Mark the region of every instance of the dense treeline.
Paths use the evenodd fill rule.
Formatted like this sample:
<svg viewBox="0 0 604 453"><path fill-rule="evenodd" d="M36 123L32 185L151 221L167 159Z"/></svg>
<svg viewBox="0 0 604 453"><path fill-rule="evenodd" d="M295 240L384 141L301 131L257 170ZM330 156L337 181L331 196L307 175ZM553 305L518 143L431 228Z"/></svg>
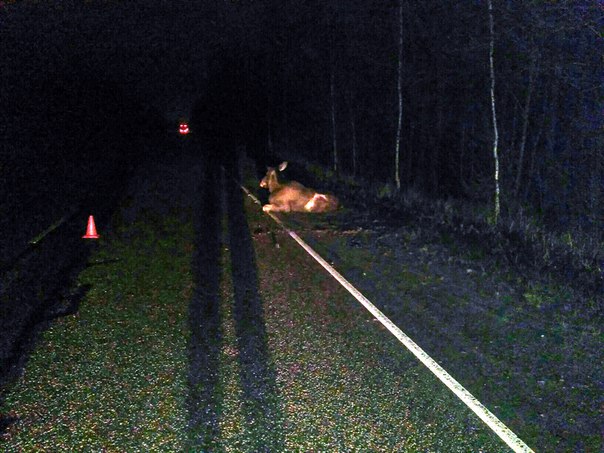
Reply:
<svg viewBox="0 0 604 453"><path fill-rule="evenodd" d="M13 124L31 128L30 114L20 106L30 104L40 120L33 129L52 127L55 121L71 122L73 116L81 127L96 126L83 131L66 127L53 135L63 141L97 133L95 116L98 109L90 108L84 122L64 108L63 95L79 102L78 90L93 92L108 79L118 88L98 98L122 106L133 91L150 109L172 105L178 97L191 105L197 98L230 105L205 107L207 112L238 111L229 136L242 135L259 152L292 151L368 181L394 184L397 172L403 189L414 188L439 199L450 196L492 204L494 196L493 126L489 53L492 37L499 152L502 215L516 216L528 212L561 232L576 228L593 234L602 232L604 172L602 29L604 11L600 1L493 1L493 37L490 32L488 0L463 1L355 0L321 2L284 0L240 1L173 5L160 2L89 2L50 6L32 2L9 3L2 12L3 106L19 112L3 116L1 131L7 142L23 139ZM127 117L148 118L124 111L115 127L127 123ZM398 172L395 168L397 148L400 155Z"/></svg>
<svg viewBox="0 0 604 453"><path fill-rule="evenodd" d="M401 65L402 125L400 149L400 172L403 188L413 187L438 197L453 196L491 202L494 196L493 125L490 94L489 61L489 21L487 1L401 2L354 1L318 3L302 2L244 3L229 4L218 14L232 30L232 37L210 42L221 50L230 45L241 49L241 64L253 86L263 85L267 110L262 114L267 135L264 146L293 149L345 172L372 180L393 181L398 113L397 76L399 58ZM498 123L502 211L515 216L520 209L538 215L544 222L562 230L576 227L599 233L604 212L604 142L602 110L602 6L596 1L564 2L538 1L493 1L495 99Z"/></svg>

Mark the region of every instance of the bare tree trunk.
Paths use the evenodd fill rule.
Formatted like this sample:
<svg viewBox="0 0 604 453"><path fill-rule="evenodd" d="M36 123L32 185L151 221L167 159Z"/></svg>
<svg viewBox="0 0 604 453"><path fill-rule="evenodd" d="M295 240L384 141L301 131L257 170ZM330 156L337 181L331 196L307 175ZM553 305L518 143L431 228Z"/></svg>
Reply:
<svg viewBox="0 0 604 453"><path fill-rule="evenodd" d="M331 112L332 134L333 160L333 171L337 173L338 169L337 139L336 134L336 129L335 106L335 95L334 68L332 63L331 68L330 82L331 104Z"/></svg>
<svg viewBox="0 0 604 453"><path fill-rule="evenodd" d="M402 0L399 0L399 22L400 26L399 31L399 47L398 70L397 90L398 92L399 110L396 141L395 158L395 178L397 190L400 190L401 185L400 178L400 145L402 122L402 91L401 87L402 81L402 59L403 37L403 11Z"/></svg>
<svg viewBox="0 0 604 453"><path fill-rule="evenodd" d="M356 131L356 125L354 111L354 101L351 89L348 96L349 102L349 108L350 122L352 137L351 139L352 143L352 149L353 171L353 176L356 176L357 172L357 148L358 150Z"/></svg>
<svg viewBox="0 0 604 453"><path fill-rule="evenodd" d="M522 133L520 145L518 161L516 178L514 190L514 195L517 197L519 193L522 176L525 150L526 145L529 116L531 98L535 83L537 68L536 59L537 61L536 51L533 51L531 58L528 86L523 113L523 120Z"/></svg>
<svg viewBox="0 0 604 453"><path fill-rule="evenodd" d="M270 111L270 106L267 110L267 145L268 151L270 156L273 156L273 144L271 120Z"/></svg>
<svg viewBox="0 0 604 453"><path fill-rule="evenodd" d="M437 83L436 96L436 106L437 128L434 146L432 148L432 169L433 189L435 194L438 194L439 190L440 174L439 165L441 161L440 152L443 141L442 139L443 135L444 114L442 101L444 93L441 93L442 88L440 83Z"/></svg>
<svg viewBox="0 0 604 453"><path fill-rule="evenodd" d="M510 158L508 162L508 174L514 173L512 158L511 153L517 149L516 139L517 133L517 123L518 103L516 99L514 99L513 112L512 117L511 128L511 132L508 134L509 138L509 144L506 148L510 150Z"/></svg>
<svg viewBox="0 0 604 453"><path fill-rule="evenodd" d="M492 116L494 133L493 146L493 154L495 165L495 172L494 176L495 184L495 199L494 222L496 225L498 222L500 211L500 198L499 175L498 139L498 134L495 99L495 84L494 61L493 57L494 49L494 26L492 0L488 0L490 35L490 49L489 56L490 68L491 90L490 89L491 98Z"/></svg>
<svg viewBox="0 0 604 453"><path fill-rule="evenodd" d="M469 176L467 179L469 180L471 185L473 184L476 179L475 163L475 159L471 158L469 160ZM470 131L468 135L470 137L475 137L476 131L476 121L472 121L470 125Z"/></svg>
<svg viewBox="0 0 604 453"><path fill-rule="evenodd" d="M545 144L544 155L550 158L555 155L554 151L556 140L556 132L559 127L560 120L559 109L558 105L560 96L559 94L560 84L558 80L554 78L553 83L550 89L551 94L549 98L549 106L546 110L548 114L548 120L549 126L545 139L544 137ZM537 160L538 167L536 171L540 182L543 183L544 174L547 175L547 168L542 162L546 159ZM545 211L545 197L546 191L543 187L539 187L539 208L543 214ZM554 71L558 72L560 67L555 67Z"/></svg>
<svg viewBox="0 0 604 453"><path fill-rule="evenodd" d="M603 226L604 212L603 200L604 164L604 153L601 152L604 147L604 139L601 134L594 140L594 144L588 156L589 162L589 173L588 192L589 192L587 205L588 209L587 218L595 232L594 237L601 242L604 238L604 230Z"/></svg>
<svg viewBox="0 0 604 453"><path fill-rule="evenodd" d="M590 195L589 198L589 211L588 218L595 226L595 231L600 231L600 241L602 238L602 218L604 218L604 212L602 200L602 178L604 174L604 159L601 152L595 151L602 148L595 147L592 151L592 161L589 188ZM600 138L600 144L602 144L602 140Z"/></svg>
<svg viewBox="0 0 604 453"><path fill-rule="evenodd" d="M531 179L534 173L535 161L535 157L539 144L544 127L544 118L541 119L543 120L539 122L539 128L533 144L530 159L530 165L528 174ZM528 196L530 184L530 180L529 178L529 183L526 184L524 191L523 200L526 200ZM545 114L542 115L545 117Z"/></svg>
<svg viewBox="0 0 604 453"><path fill-rule="evenodd" d="M285 83L286 77L284 80L282 91L282 124L283 130L282 143L289 152L289 136L288 117L287 94L286 81Z"/></svg>
<svg viewBox="0 0 604 453"><path fill-rule="evenodd" d="M514 105L513 112L512 127L510 137L510 144L509 149L514 150L516 147L517 125L518 104L519 104L517 100L515 100Z"/></svg>
<svg viewBox="0 0 604 453"><path fill-rule="evenodd" d="M330 96L332 140L333 162L333 169L334 173L338 173L337 135L336 124L336 106L335 83L335 62L336 58L335 54L336 50L335 39L336 17L335 16L331 18L330 31L330 52L329 56L330 60Z"/></svg>
<svg viewBox="0 0 604 453"><path fill-rule="evenodd" d="M466 145L465 140L466 130L464 125L462 124L461 132L460 137L460 148L459 157L460 155L459 164L459 184L465 192L466 186L464 176L464 161L465 147Z"/></svg>

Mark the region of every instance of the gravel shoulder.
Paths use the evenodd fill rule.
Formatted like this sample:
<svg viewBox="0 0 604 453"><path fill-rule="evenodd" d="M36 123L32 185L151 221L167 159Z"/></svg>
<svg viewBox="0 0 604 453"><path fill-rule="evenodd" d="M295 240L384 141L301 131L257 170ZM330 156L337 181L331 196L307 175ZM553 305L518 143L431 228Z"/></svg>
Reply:
<svg viewBox="0 0 604 453"><path fill-rule="evenodd" d="M602 450L601 426L603 422L602 403L602 333L601 300L590 300L586 306L583 298L569 289L527 280L489 257L454 243L447 243L439 237L426 238L425 231L411 221L404 225L392 226L352 209L345 209L338 213L320 216L290 214L282 218L396 324L425 350L529 445L544 451L578 451L597 452Z"/></svg>

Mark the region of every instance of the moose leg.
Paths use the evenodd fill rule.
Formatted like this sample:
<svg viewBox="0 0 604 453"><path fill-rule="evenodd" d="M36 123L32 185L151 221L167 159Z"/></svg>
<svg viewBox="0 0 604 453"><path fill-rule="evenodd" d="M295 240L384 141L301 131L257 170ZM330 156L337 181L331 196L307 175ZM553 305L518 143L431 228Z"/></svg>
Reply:
<svg viewBox="0 0 604 453"><path fill-rule="evenodd" d="M289 205L287 204L266 204L264 205L263 206L263 211L266 212L271 212L269 211L276 212L289 212L290 210Z"/></svg>

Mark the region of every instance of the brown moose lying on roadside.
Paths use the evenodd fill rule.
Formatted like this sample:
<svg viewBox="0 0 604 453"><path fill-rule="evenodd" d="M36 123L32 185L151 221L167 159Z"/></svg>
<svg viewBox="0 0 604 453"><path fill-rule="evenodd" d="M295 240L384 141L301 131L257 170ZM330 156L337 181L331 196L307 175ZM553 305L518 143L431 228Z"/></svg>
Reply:
<svg viewBox="0 0 604 453"><path fill-rule="evenodd" d="M287 167L287 162L282 162L277 169L272 167L267 167L267 173L260 183L260 187L269 189L269 204L262 206L265 212L271 211L292 212L325 212L337 210L339 205L338 199L334 196L330 194L324 194L318 193L314 190L306 187L295 181L284 183L280 183L278 177L278 171L281 172Z"/></svg>

